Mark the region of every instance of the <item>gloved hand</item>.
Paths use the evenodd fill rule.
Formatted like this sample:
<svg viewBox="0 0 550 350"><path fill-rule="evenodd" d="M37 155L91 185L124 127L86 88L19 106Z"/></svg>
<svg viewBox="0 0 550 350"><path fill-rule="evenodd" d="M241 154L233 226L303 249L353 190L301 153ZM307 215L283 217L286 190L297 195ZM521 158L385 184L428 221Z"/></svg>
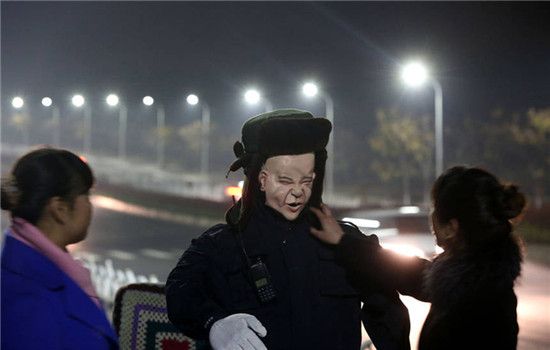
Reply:
<svg viewBox="0 0 550 350"><path fill-rule="evenodd" d="M209 333L209 338L211 345L214 350L268 350L257 335L265 338L267 331L257 318L249 314L240 313L231 315L217 321L213 324Z"/></svg>

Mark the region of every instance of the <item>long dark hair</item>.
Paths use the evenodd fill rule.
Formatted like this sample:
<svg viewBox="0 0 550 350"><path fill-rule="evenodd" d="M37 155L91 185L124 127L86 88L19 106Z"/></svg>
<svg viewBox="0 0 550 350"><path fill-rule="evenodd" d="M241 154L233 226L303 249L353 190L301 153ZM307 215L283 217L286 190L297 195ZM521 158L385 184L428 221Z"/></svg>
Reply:
<svg viewBox="0 0 550 350"><path fill-rule="evenodd" d="M67 150L48 147L43 147L29 152L18 159L9 176L2 178L1 195L1 209L10 211L12 217L19 217L35 225L41 217L44 208L50 199L54 197L61 197L72 205L76 196L87 193L93 185L94 181L93 173L87 163L77 155Z"/></svg>
<svg viewBox="0 0 550 350"><path fill-rule="evenodd" d="M442 224L446 224L452 219L456 219L459 227L457 238L451 245L450 250L462 248L482 250L503 239L510 237L512 232L512 225L510 220L520 215L526 204L526 197L519 190L517 185L511 184L502 184L493 174L478 168L469 168L461 166L456 166L445 171L434 183L431 194L434 207L435 220Z"/></svg>

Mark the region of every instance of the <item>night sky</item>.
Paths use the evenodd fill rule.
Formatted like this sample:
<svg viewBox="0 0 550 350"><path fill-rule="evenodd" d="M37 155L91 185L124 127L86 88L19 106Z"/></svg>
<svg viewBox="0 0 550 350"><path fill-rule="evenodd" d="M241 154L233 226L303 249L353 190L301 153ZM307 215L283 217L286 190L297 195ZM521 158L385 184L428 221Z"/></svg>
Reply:
<svg viewBox="0 0 550 350"><path fill-rule="evenodd" d="M550 2L491 2L487 3L411 2L9 2L1 1L1 41L2 107L6 108L14 95L20 94L31 104L39 104L42 97L47 95L68 104L72 94L78 91L96 103L103 103L105 94L116 91L127 104L140 104L144 95L151 95L167 106L167 114L178 114L188 93L194 92L208 102L212 110L212 120L221 124L235 121L239 125L247 118L262 111L245 105L242 100L243 91L250 86L258 88L277 107L295 107L312 110L317 115L325 114L322 101L305 100L300 91L302 82L313 80L334 99L337 122L348 127L369 126L376 108L394 106L422 113L433 113L433 90L428 86L414 92L404 87L399 78L399 67L412 57L424 60L443 87L445 120L451 121L467 114L483 116L496 107L523 112L532 107L550 107Z"/></svg>

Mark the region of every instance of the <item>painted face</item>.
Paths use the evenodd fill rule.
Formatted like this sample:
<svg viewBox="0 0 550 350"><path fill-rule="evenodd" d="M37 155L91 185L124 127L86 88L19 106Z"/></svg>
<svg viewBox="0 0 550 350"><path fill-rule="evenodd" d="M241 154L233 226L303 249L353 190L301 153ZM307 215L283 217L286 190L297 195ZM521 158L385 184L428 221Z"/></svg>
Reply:
<svg viewBox="0 0 550 350"><path fill-rule="evenodd" d="M308 202L311 196L313 182L315 178L314 168L315 162L315 157L313 153L298 155L285 155L268 158L262 170L259 175L259 181L261 186L261 190L265 192L266 200L266 205L281 213L287 220L292 221L298 217Z"/></svg>
<svg viewBox="0 0 550 350"><path fill-rule="evenodd" d="M70 223L68 226L70 233L70 244L76 243L84 240L87 234L89 226L91 221L92 213L92 206L89 199L89 194L83 194L77 196L74 201L73 207L70 216Z"/></svg>

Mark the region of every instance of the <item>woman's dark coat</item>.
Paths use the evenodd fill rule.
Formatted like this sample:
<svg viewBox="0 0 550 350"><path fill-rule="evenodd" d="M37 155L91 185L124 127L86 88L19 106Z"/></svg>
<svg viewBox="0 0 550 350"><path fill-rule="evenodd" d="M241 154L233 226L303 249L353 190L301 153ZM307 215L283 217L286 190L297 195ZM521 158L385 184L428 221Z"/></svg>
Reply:
<svg viewBox="0 0 550 350"><path fill-rule="evenodd" d="M520 274L521 253L518 245L511 236L504 239L482 252L469 251L453 258L445 252L431 263L423 259L402 257L388 251L380 250L378 254L371 247L354 237L346 234L337 248L336 261L364 281L362 287L369 288L370 284L382 281L384 285L397 287L400 292L432 304L419 339L419 350L448 349L516 349L518 329L516 309L517 299L513 289L515 280Z"/></svg>

